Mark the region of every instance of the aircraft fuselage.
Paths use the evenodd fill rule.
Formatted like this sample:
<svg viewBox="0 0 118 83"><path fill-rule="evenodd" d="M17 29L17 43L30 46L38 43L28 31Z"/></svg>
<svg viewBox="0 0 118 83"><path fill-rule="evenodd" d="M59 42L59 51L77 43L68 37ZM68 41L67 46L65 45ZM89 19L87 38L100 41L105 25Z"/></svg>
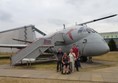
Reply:
<svg viewBox="0 0 118 83"><path fill-rule="evenodd" d="M108 52L109 52L109 48L107 44L104 40L102 36L94 30L90 28L89 28L86 26L76 26L74 27L66 29L63 29L63 30L59 32L54 34L54 35L57 34L57 36L60 32L62 34L63 42L57 39L56 39L55 43L57 41L61 43L59 44L55 44L55 46L56 52L60 47L62 48L64 52L69 52L69 51L72 47L73 44L76 44L79 49L81 56L95 56L104 54Z"/></svg>

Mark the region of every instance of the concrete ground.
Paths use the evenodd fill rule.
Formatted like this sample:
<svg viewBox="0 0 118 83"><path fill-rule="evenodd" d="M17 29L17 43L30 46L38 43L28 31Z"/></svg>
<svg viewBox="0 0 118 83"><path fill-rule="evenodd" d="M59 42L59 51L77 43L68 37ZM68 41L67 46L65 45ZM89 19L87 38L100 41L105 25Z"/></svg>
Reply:
<svg viewBox="0 0 118 83"><path fill-rule="evenodd" d="M92 70L92 71L81 72L81 71L78 72L76 71L68 75L63 75L59 72L48 70L36 70L28 68L26 69L16 69L8 65L1 65L0 68L0 77L11 77L26 78L37 78L48 79L63 80L73 80L87 82L107 83L118 83L118 66L105 68ZM91 66L95 66L95 67L100 65L100 63L103 64L100 62L96 62L98 63L91 64L87 64L83 63L82 66L82 68L91 67Z"/></svg>

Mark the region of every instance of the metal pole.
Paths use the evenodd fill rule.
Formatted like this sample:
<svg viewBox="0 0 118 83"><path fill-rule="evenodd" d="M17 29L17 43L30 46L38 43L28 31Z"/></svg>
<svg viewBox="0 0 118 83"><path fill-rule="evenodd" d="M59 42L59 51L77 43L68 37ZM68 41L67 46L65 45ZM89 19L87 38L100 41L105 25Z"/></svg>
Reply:
<svg viewBox="0 0 118 83"><path fill-rule="evenodd" d="M13 50L11 46L11 52L12 50L10 58L10 66L12 66L12 60Z"/></svg>

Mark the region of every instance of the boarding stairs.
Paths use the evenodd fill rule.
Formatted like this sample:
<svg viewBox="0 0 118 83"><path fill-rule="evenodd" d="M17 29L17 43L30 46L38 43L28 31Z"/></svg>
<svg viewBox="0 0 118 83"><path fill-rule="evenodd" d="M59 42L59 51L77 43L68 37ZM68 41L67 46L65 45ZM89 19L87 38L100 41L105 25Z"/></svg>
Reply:
<svg viewBox="0 0 118 83"><path fill-rule="evenodd" d="M63 40L64 42L62 33L60 33L58 34L55 35L55 33L53 36L45 38L41 38L36 41L32 43L26 47L22 49L17 53L15 54L17 55L13 55L11 58L11 62L12 61L11 65L15 65L21 63L24 58L33 59L37 60L36 59L37 57L44 53L45 53L46 50L50 48L54 48L55 43L57 39L62 42Z"/></svg>

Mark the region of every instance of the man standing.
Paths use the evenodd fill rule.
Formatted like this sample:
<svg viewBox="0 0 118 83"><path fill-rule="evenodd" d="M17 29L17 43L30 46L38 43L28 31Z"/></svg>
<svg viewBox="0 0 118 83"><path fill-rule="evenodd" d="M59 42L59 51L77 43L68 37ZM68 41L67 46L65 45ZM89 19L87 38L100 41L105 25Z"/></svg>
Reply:
<svg viewBox="0 0 118 83"><path fill-rule="evenodd" d="M76 56L74 57L76 58L75 63L75 67L78 72L79 70L79 66L80 64L78 60L79 58L79 51L75 44L73 44L73 48L72 46L73 52L74 52Z"/></svg>
<svg viewBox="0 0 118 83"><path fill-rule="evenodd" d="M57 54L57 73L60 69L61 72L62 67L61 69L62 65L62 57L64 53L63 53L61 48L59 48Z"/></svg>

